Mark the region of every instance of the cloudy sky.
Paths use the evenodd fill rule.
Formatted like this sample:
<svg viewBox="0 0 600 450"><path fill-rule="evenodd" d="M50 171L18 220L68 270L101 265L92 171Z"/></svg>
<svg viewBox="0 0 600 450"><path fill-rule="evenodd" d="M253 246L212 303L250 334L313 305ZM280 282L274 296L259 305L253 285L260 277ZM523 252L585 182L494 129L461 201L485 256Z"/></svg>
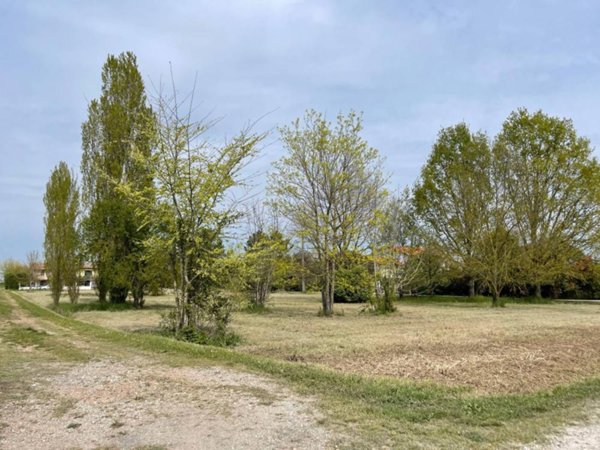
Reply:
<svg viewBox="0 0 600 450"><path fill-rule="evenodd" d="M78 170L81 152L80 123L85 120L87 102L99 95L101 67L108 53L135 52L148 87L168 76L171 61L179 89L187 91L197 73L201 112L224 118L213 132L215 139L224 139L252 120L267 114L258 127L267 131L302 114L308 108L320 109L331 117L350 108L364 112L365 136L385 156L394 189L414 182L440 128L462 121L495 135L508 113L521 106L572 118L580 133L590 138L595 147L600 141L600 3L591 0L469 1L448 0L380 1L287 0L175 1L48 1L0 0L0 260L9 257L24 259L26 251L43 248L43 194L51 169L62 159ZM271 161L282 155L275 134L256 165L258 190Z"/></svg>

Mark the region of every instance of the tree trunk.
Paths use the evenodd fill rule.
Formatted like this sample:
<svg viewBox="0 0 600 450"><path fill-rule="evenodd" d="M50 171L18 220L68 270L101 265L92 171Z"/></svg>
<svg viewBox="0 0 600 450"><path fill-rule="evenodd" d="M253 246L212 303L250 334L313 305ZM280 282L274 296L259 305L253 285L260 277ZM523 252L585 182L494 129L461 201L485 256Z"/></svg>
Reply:
<svg viewBox="0 0 600 450"><path fill-rule="evenodd" d="M134 273L131 282L131 289L133 300L133 306L136 308L142 308L144 304L144 289L145 285L142 274L144 273L144 269L142 261L136 261L134 264Z"/></svg>
<svg viewBox="0 0 600 450"><path fill-rule="evenodd" d="M535 286L535 298L540 299L542 298L542 293L541 284L539 283L538 282Z"/></svg>
<svg viewBox="0 0 600 450"><path fill-rule="evenodd" d="M79 287L76 282L74 285L68 286L68 294L70 298L70 300L72 304L76 304L78 303L79 295Z"/></svg>
<svg viewBox="0 0 600 450"><path fill-rule="evenodd" d="M136 283L132 286L133 306L136 308L142 308L144 304L145 301L144 296L144 289L142 284L140 283Z"/></svg>
<svg viewBox="0 0 600 450"><path fill-rule="evenodd" d="M304 293L306 292L305 270L305 264L304 241L304 237L302 237L301 240L301 264L302 268L301 273L301 292Z"/></svg>
<svg viewBox="0 0 600 450"><path fill-rule="evenodd" d="M62 292L63 284L62 280L59 276L55 275L50 284L51 288L51 293L53 300L53 302L55 306L59 304L60 297ZM55 273L58 272L57 270Z"/></svg>
<svg viewBox="0 0 600 450"><path fill-rule="evenodd" d="M470 277L468 282L469 290L469 298L473 298L475 295L475 279L472 277Z"/></svg>
<svg viewBox="0 0 600 450"><path fill-rule="evenodd" d="M110 289L110 302L114 304L121 303L125 303L129 291L127 287L123 286L115 286Z"/></svg>
<svg viewBox="0 0 600 450"><path fill-rule="evenodd" d="M99 301L101 303L106 303L107 300L108 288L107 284L102 276L99 275L96 279Z"/></svg>
<svg viewBox="0 0 600 450"><path fill-rule="evenodd" d="M57 306L59 303L60 296L60 292L56 293L53 290L52 293L52 297L54 306Z"/></svg>
<svg viewBox="0 0 600 450"><path fill-rule="evenodd" d="M334 294L335 287L334 283L335 265L333 261L328 258L325 262L325 270L323 283L322 290L322 300L323 314L326 316L331 316L333 312Z"/></svg>
<svg viewBox="0 0 600 450"><path fill-rule="evenodd" d="M492 289L492 307L498 307L498 294L495 289Z"/></svg>

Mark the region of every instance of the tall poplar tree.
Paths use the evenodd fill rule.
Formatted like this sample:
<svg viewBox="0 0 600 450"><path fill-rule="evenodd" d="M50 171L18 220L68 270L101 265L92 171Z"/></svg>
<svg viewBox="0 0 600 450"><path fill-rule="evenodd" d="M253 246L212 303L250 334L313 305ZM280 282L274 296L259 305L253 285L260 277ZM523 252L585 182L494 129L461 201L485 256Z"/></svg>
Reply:
<svg viewBox="0 0 600 450"><path fill-rule="evenodd" d="M79 199L79 193L76 180L65 162L60 162L58 166L54 169L47 185L44 200L46 211L44 220L45 224L45 234L44 247L46 266L50 278L51 292L54 304L58 304L62 290L65 285L69 288L69 293L72 302L77 302L77 275L80 269L78 222L80 208Z"/></svg>
<svg viewBox="0 0 600 450"><path fill-rule="evenodd" d="M133 157L134 152L144 158L149 158L152 152L154 114L147 101L144 84L138 69L135 55L129 51L116 56L110 54L102 70L102 89L100 98L91 102L88 108L88 120L82 124L82 143L83 151L81 167L83 178L83 202L87 213L84 225L87 251L98 272L96 281L101 301L105 301L109 293L111 302L124 302L130 290L136 306L143 305L145 277L145 268L142 243L149 230L136 220L135 205L119 188L124 185L132 186L139 191L146 191L152 183L152 177L145 164Z"/></svg>

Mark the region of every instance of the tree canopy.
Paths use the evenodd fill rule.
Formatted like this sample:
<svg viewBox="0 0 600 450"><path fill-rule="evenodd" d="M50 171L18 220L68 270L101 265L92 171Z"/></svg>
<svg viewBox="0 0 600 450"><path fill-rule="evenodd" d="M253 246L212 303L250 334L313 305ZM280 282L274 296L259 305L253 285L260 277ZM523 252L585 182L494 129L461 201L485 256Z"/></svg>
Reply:
<svg viewBox="0 0 600 450"><path fill-rule="evenodd" d="M81 267L80 246L80 239L78 225L80 211L79 194L76 178L65 162L60 162L58 166L54 169L47 184L44 199L46 211L44 220L45 226L44 255L50 283L52 296L54 303L58 304L63 287L67 285L72 302L76 302L78 294L78 274Z"/></svg>
<svg viewBox="0 0 600 450"><path fill-rule="evenodd" d="M152 176L146 167L133 157L133 151L148 158L152 152L154 115L146 97L144 84L138 69L135 55L129 51L116 56L110 54L102 69L102 88L100 98L89 103L87 121L82 124L82 142L83 152L81 165L83 194L83 201L86 211L85 227L86 249L97 270L97 284L101 301L105 300L108 293L112 302L123 302L131 290L136 305L142 306L145 280L145 269L144 258L141 252L141 243L147 234L147 228L135 221L134 204L118 190L120 185L131 184L141 191L152 185Z"/></svg>
<svg viewBox="0 0 600 450"><path fill-rule="evenodd" d="M309 109L302 120L296 119L291 125L280 128L281 140L288 154L276 162L270 180L270 190L280 212L291 221L298 235L314 249L321 266L320 280L323 310L326 315L332 314L335 288L336 263L344 253L364 248L369 244L371 237L371 225L375 219L378 204L385 196L385 178L382 173L381 159L377 150L369 146L362 136L362 117L354 112L338 116L334 126L320 113Z"/></svg>

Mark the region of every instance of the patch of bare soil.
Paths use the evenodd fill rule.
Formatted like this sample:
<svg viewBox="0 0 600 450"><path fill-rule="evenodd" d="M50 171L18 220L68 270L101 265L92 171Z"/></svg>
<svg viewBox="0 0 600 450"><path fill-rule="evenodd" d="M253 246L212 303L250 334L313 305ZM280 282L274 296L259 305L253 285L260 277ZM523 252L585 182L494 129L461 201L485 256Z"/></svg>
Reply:
<svg viewBox="0 0 600 450"><path fill-rule="evenodd" d="M125 448L213 449L232 448L257 449L328 448L332 435L319 424L323 418L316 414L313 400L299 397L284 387L266 378L229 369L213 367L203 368L174 368L158 365L140 359L125 363L112 360L93 361L32 384L30 396L24 400L8 402L0 408L0 447L4 449Z"/></svg>

